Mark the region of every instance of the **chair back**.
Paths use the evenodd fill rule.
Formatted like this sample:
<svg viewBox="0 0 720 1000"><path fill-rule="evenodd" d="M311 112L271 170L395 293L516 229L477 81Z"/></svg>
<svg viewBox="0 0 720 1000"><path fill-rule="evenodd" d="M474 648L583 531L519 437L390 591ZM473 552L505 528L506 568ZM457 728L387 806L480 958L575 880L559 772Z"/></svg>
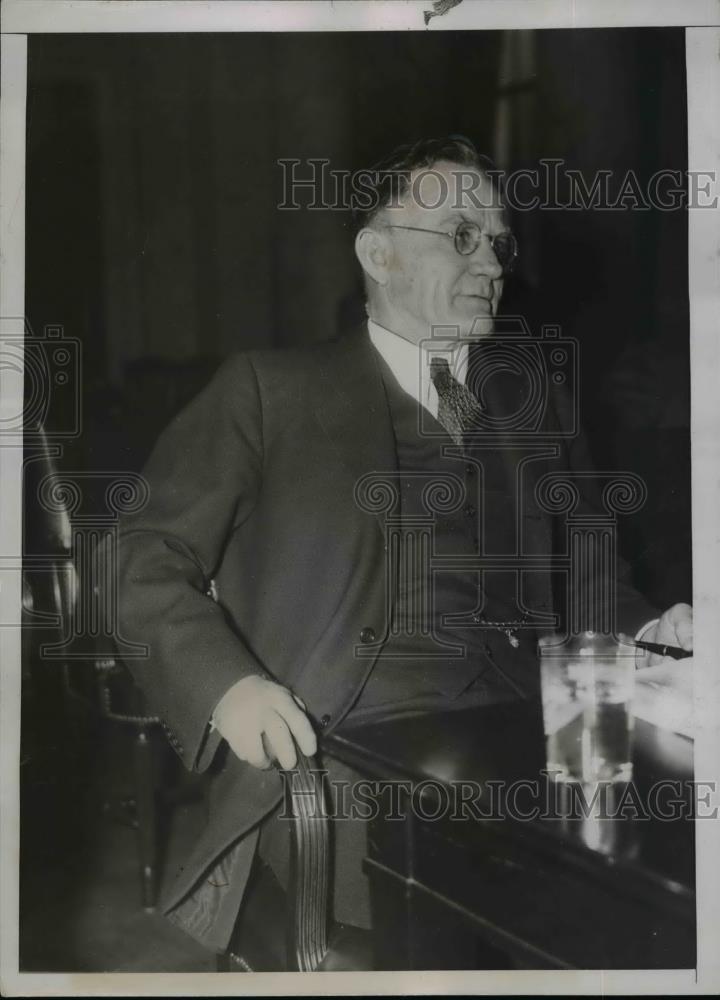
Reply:
<svg viewBox="0 0 720 1000"><path fill-rule="evenodd" d="M68 506L63 501L62 493L53 489L57 471L54 452L41 425L33 429L34 446L25 462L24 489L24 548L23 603L28 625L42 625L49 617L56 618L61 628L71 614L77 597L78 583L72 550L72 528Z"/></svg>
<svg viewBox="0 0 720 1000"><path fill-rule="evenodd" d="M320 965L328 950L329 898L329 825L321 774L313 758L307 758L297 747L297 763L294 770L283 772L286 795L294 820L291 826L291 862L287 908L287 953L288 969L295 971L313 971Z"/></svg>

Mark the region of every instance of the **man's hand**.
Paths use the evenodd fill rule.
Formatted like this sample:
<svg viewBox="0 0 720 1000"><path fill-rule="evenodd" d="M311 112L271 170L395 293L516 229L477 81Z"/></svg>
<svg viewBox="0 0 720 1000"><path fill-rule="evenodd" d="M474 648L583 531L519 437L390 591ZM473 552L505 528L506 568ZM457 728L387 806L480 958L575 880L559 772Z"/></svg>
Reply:
<svg viewBox="0 0 720 1000"><path fill-rule="evenodd" d="M693 650L693 614L691 606L687 604L679 603L666 610L657 623L640 637L642 641L678 646L686 650ZM649 667L655 666L663 662L663 658L657 654L652 654L648 662Z"/></svg>
<svg viewBox="0 0 720 1000"><path fill-rule="evenodd" d="M260 769L270 768L273 756L284 770L292 768L296 765L296 750L293 737L304 754L308 756L315 755L317 748L316 736L306 713L304 703L283 686L257 675L251 675L240 680L228 690L218 704L213 715L215 726L239 758Z"/></svg>

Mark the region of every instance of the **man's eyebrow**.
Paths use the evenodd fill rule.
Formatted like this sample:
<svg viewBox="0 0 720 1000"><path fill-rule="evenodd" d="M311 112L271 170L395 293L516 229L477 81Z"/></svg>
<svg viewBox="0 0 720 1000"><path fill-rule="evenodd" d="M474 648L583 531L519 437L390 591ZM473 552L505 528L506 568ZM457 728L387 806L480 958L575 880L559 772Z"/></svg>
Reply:
<svg viewBox="0 0 720 1000"><path fill-rule="evenodd" d="M479 221L461 210L456 210L442 220L439 224L441 226L454 224L458 224L462 222L469 222L480 226L481 230L488 220L486 219ZM501 227L499 233L509 233L512 231L507 219L503 215L499 221Z"/></svg>
<svg viewBox="0 0 720 1000"><path fill-rule="evenodd" d="M461 212L457 210L443 217L439 225L443 226L447 225L458 224L462 222L472 221L464 216Z"/></svg>

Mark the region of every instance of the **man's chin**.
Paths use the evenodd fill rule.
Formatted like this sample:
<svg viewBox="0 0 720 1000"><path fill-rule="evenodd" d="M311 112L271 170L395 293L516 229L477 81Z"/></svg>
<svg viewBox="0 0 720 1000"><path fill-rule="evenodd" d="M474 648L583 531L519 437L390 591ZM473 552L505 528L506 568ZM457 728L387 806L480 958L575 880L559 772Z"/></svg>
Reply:
<svg viewBox="0 0 720 1000"><path fill-rule="evenodd" d="M485 337L490 335L493 330L494 318L491 303L482 297L464 296L456 303L455 316L452 322L458 326L463 337Z"/></svg>
<svg viewBox="0 0 720 1000"><path fill-rule="evenodd" d="M479 313L471 318L467 318L459 324L462 336L465 338L478 339L488 337L493 334L494 324L494 317L490 314Z"/></svg>

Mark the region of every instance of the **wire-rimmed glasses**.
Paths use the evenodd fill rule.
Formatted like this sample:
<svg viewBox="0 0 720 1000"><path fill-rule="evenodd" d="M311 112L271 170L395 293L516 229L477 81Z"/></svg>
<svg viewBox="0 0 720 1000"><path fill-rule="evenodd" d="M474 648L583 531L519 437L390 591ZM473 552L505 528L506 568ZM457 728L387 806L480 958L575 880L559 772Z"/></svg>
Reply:
<svg viewBox="0 0 720 1000"><path fill-rule="evenodd" d="M512 232L507 231L492 235L483 232L477 224L471 222L463 221L453 230L435 230L417 227L392 224L388 224L387 228L415 231L445 236L453 240L455 248L458 254L465 256L472 254L479 246L483 237L486 237L501 267L504 274L508 274L512 269L518 256L518 241Z"/></svg>

